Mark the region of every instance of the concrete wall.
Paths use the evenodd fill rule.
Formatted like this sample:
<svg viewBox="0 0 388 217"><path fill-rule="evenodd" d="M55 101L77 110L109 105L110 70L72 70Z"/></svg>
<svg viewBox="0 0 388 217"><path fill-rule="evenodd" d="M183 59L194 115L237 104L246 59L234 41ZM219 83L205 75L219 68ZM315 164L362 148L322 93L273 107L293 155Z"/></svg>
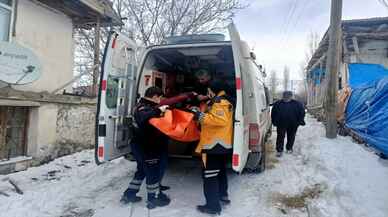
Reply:
<svg viewBox="0 0 388 217"><path fill-rule="evenodd" d="M94 147L95 119L96 106L88 104L83 105L50 103L45 103L38 107L31 108L28 133L27 155L32 156L35 164L45 163L57 157L62 156L86 149Z"/></svg>
<svg viewBox="0 0 388 217"><path fill-rule="evenodd" d="M40 60L43 66L42 75L39 80L27 85L15 86L14 88L19 90L39 92L44 91L52 91L73 78L73 55L74 51L73 30L72 19L61 13L40 5L31 1L24 0L18 1L16 27L16 35L12 40L20 44L33 50ZM72 87L68 87L70 92Z"/></svg>

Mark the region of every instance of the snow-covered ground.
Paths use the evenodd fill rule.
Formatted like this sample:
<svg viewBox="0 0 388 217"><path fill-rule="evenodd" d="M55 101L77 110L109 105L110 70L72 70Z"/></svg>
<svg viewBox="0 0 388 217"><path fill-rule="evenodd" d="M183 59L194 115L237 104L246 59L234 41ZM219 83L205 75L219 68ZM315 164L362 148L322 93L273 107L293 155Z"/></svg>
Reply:
<svg viewBox="0 0 388 217"><path fill-rule="evenodd" d="M229 176L229 188L232 204L223 210L222 217L279 217L283 216L306 217L388 217L388 162L380 159L372 152L360 145L352 143L351 139L346 137L330 140L324 138L324 127L310 117L306 117L307 126L299 129L295 146L295 152L291 155L285 155L279 160L274 157L273 145L269 145L268 168L264 174L248 174L238 175L231 172ZM44 217L48 216L79 217L126 217L130 216L189 217L206 216L200 214L195 210L195 206L204 202L201 185L202 185L198 161L171 159L164 183L173 188L168 192L172 199L171 206L155 209L148 213L143 202L130 206L123 206L118 203L122 191L126 188L130 178L134 174L135 163L121 159L99 166L94 165L93 151L86 151L58 159L46 165L29 169L25 171L5 176L0 176L0 217ZM17 194L9 183L10 178L20 187L24 194ZM141 196L145 197L145 189L141 189ZM270 139L274 142L276 134Z"/></svg>

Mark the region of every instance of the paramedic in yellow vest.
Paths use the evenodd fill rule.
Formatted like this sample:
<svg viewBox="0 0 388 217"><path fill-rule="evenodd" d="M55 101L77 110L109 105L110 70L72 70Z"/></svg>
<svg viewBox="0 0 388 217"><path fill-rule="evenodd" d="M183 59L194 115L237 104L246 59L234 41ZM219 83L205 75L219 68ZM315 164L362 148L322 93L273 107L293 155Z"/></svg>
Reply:
<svg viewBox="0 0 388 217"><path fill-rule="evenodd" d="M227 87L223 83L215 81L210 83L208 90L209 101L207 111L203 112L196 112L196 116L201 126L201 130L200 141L196 150L196 152L202 154L203 166L203 188L206 201L206 205L197 206L198 211L209 214L216 214L221 212L221 204L230 204L227 191L228 186L227 182L226 167L228 157L232 152L233 112L233 107L228 96L225 91Z"/></svg>

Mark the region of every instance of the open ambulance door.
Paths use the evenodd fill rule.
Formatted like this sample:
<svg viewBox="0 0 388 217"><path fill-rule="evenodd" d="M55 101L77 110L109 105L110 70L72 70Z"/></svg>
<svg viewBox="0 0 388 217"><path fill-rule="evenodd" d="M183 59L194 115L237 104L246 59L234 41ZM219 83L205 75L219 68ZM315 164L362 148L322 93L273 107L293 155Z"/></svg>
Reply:
<svg viewBox="0 0 388 217"><path fill-rule="evenodd" d="M111 32L108 38L104 52L101 68L100 82L99 86L96 122L96 132L95 159L97 164L112 160L130 153L130 141L132 137L132 117L131 115L136 95L135 91L137 70L136 61L136 57L137 47L134 41L119 33L115 32Z"/></svg>
<svg viewBox="0 0 388 217"><path fill-rule="evenodd" d="M228 27L229 32L232 45L233 54L234 60L236 80L236 97L237 95L235 112L234 131L233 151L232 162L232 167L234 171L241 173L243 170L247 161L248 156L249 152L248 142L248 138L245 134L244 125L244 118L243 113L244 109L243 94L244 77L243 70L244 70L243 65L244 59L242 54L241 45L241 41L240 36L233 22Z"/></svg>

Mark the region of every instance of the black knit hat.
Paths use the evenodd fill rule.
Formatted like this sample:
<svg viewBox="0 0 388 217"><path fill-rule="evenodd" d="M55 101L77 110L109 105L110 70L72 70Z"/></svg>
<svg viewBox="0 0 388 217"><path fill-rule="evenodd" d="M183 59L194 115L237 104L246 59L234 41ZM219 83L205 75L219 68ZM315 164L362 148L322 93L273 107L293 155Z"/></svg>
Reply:
<svg viewBox="0 0 388 217"><path fill-rule="evenodd" d="M151 97L155 96L163 96L163 92L161 88L154 86L150 87L145 91L145 97L153 98Z"/></svg>
<svg viewBox="0 0 388 217"><path fill-rule="evenodd" d="M293 92L291 91L284 91L283 94L283 98L286 99L291 99L293 96Z"/></svg>

